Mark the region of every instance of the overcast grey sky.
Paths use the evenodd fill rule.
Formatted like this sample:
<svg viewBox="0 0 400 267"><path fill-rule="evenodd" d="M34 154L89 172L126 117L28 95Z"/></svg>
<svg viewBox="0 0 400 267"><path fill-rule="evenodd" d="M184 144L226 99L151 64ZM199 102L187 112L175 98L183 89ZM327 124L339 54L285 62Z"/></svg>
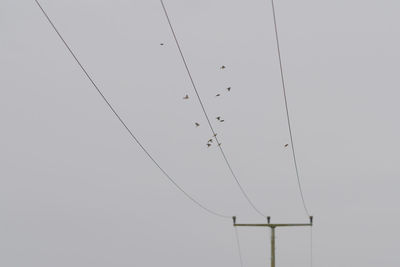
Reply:
<svg viewBox="0 0 400 267"><path fill-rule="evenodd" d="M171 185L127 134L88 81L47 22L33 0L14 1L2 0L0 12L0 266L68 267L75 266L240 266L232 221L211 216L197 207ZM314 266L328 267L345 266L399 266L398 246L400 217L399 212L399 97L400 23L398 1L360 1L275 0L294 137L306 201L315 218L314 235ZM238 217L239 222L264 222L245 201L216 148L205 145L211 134L194 95L158 0L105 0L56 1L42 0L41 3L94 79L133 131L159 162L189 193L211 208ZM164 0L210 117L222 116L226 121L222 124L213 121L232 166L255 204L275 222L306 222L307 218L302 208L290 151L283 146L289 142L274 36L270 2L266 0ZM309 228L278 229L277 266L309 266ZM269 250L267 229L239 229L245 266L267 266ZM181 99L186 93L192 97L187 101ZM223 89L232 86L230 94Z"/></svg>

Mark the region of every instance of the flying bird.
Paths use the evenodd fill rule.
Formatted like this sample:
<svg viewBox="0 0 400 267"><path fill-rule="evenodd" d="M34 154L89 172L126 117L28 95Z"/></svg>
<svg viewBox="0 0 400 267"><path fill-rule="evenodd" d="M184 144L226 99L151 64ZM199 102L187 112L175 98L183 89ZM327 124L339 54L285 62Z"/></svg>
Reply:
<svg viewBox="0 0 400 267"><path fill-rule="evenodd" d="M231 87L227 87L227 90L230 91L231 89Z"/></svg>
<svg viewBox="0 0 400 267"><path fill-rule="evenodd" d="M195 126L198 127L200 126L200 124L196 122L195 121Z"/></svg>
<svg viewBox="0 0 400 267"><path fill-rule="evenodd" d="M165 43L160 43L161 46L165 45L163 44Z"/></svg>
<svg viewBox="0 0 400 267"><path fill-rule="evenodd" d="M223 65L219 68L221 69L225 69L227 67Z"/></svg>
<svg viewBox="0 0 400 267"><path fill-rule="evenodd" d="M183 98L185 100L189 99L189 97L187 93Z"/></svg>
<svg viewBox="0 0 400 267"><path fill-rule="evenodd" d="M285 144L284 147L288 147L289 144Z"/></svg>
<svg viewBox="0 0 400 267"><path fill-rule="evenodd" d="M212 143L213 141L213 139L209 139L208 142L208 143Z"/></svg>
<svg viewBox="0 0 400 267"><path fill-rule="evenodd" d="M220 122L224 122L224 119L221 119Z"/></svg>
<svg viewBox="0 0 400 267"><path fill-rule="evenodd" d="M209 143L207 143L207 147L210 147L212 145Z"/></svg>
<svg viewBox="0 0 400 267"><path fill-rule="evenodd" d="M220 121L221 119L221 117L219 116L215 118Z"/></svg>
<svg viewBox="0 0 400 267"><path fill-rule="evenodd" d="M220 95L221 94L216 94L216 97L219 97Z"/></svg>

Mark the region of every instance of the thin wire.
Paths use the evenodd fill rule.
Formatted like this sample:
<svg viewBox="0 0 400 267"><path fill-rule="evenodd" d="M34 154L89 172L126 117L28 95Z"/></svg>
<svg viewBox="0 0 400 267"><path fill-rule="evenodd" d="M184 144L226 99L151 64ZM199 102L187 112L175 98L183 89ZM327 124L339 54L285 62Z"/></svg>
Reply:
<svg viewBox="0 0 400 267"><path fill-rule="evenodd" d="M150 159L158 168L173 185L178 189L188 198L197 205L204 210L213 215L225 218L230 218L232 217L214 211L206 207L195 199L190 195L180 186L172 178L159 164L137 138L130 129L113 107L99 88L86 70L70 47L62 36L38 1L39 0L34 0L50 24L75 60L81 69L102 98L104 101L133 139L140 147L146 154Z"/></svg>
<svg viewBox="0 0 400 267"><path fill-rule="evenodd" d="M240 261L240 265L241 267L245 266L243 264L243 259L241 247L240 242L238 231L236 227L234 227L235 233L237 244L239 256Z"/></svg>
<svg viewBox="0 0 400 267"><path fill-rule="evenodd" d="M197 97L209 126L213 135L214 136L224 160L241 191L244 196L248 202L257 213L266 218L266 217L254 204L240 183L228 160L226 155L223 150L221 146L216 133L212 125L203 103L196 86L190 70L176 35L169 17L168 13L164 4L163 0L160 0L163 9L170 28L174 38L176 44L185 67L193 88Z"/></svg>
<svg viewBox="0 0 400 267"><path fill-rule="evenodd" d="M279 39L278 34L278 30L275 9L274 0L271 0L273 17L277 48L278 55L279 61L280 72L282 85L284 99L286 112L287 121L289 132L290 137L291 147L293 158L297 179L299 189L302 201L305 211L308 216L310 215L307 208L304 196L301 185L300 177L299 172L294 145L290 119L286 91L285 81L283 69L282 59L281 55Z"/></svg>

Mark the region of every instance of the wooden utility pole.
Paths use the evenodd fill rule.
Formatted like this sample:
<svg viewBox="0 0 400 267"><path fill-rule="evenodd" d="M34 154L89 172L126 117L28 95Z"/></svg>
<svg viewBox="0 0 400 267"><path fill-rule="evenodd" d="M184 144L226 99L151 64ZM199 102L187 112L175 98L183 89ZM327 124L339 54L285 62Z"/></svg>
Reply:
<svg viewBox="0 0 400 267"><path fill-rule="evenodd" d="M278 227L287 227L308 226L312 226L313 224L313 216L309 216L310 222L311 223L303 224L299 223L295 224L271 224L270 222L270 218L268 215L267 220L267 224L237 224L236 221L236 216L234 216L233 219L233 226L236 227L240 227L238 226L245 227L269 227L271 230L271 267L275 267L275 229Z"/></svg>

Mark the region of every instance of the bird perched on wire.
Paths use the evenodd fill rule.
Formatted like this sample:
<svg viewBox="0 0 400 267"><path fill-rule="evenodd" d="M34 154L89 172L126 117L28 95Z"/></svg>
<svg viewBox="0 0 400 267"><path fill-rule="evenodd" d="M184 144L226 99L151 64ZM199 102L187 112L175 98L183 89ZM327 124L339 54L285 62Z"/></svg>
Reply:
<svg viewBox="0 0 400 267"><path fill-rule="evenodd" d="M221 69L225 69L227 67L223 65L219 68Z"/></svg>
<svg viewBox="0 0 400 267"><path fill-rule="evenodd" d="M187 93L183 98L185 100L189 99L189 97Z"/></svg>
<svg viewBox="0 0 400 267"><path fill-rule="evenodd" d="M227 88L228 93L231 89L231 87L227 87Z"/></svg>
<svg viewBox="0 0 400 267"><path fill-rule="evenodd" d="M196 122L195 121L195 126L198 127L200 126L200 124Z"/></svg>

